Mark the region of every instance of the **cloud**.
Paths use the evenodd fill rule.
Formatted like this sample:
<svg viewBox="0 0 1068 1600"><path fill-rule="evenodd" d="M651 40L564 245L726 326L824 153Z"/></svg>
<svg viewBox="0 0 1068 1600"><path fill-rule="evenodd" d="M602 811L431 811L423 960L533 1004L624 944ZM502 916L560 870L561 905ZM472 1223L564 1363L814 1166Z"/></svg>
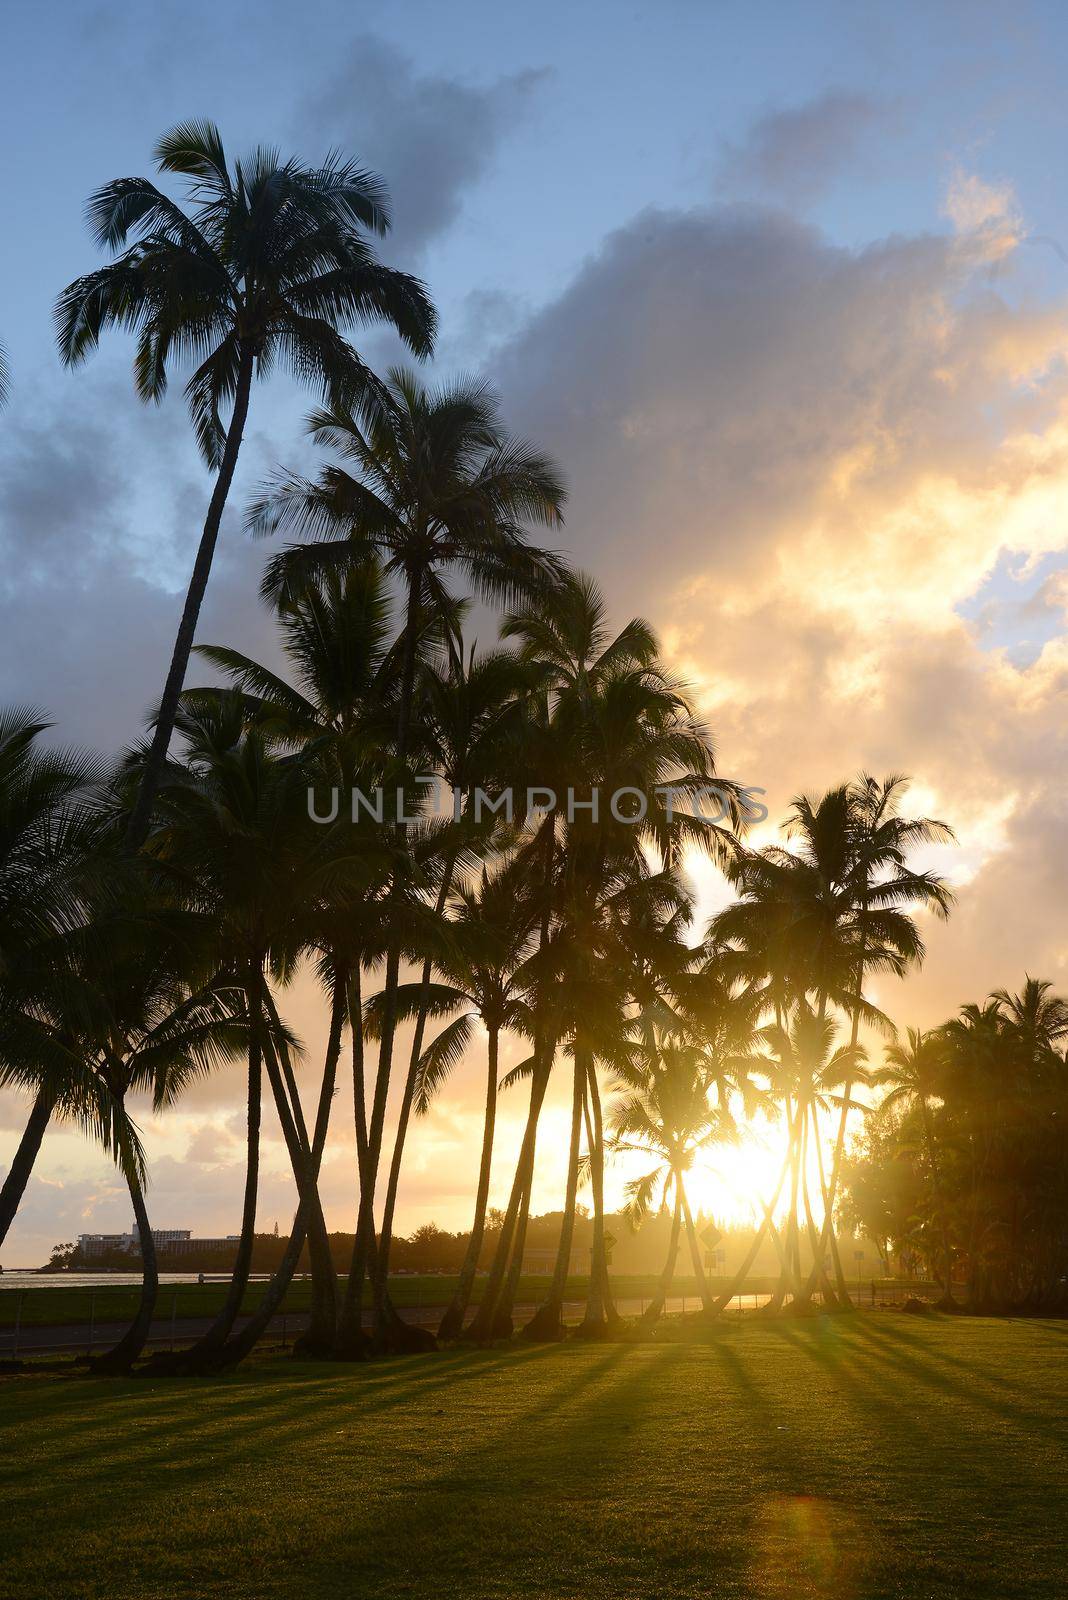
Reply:
<svg viewBox="0 0 1068 1600"><path fill-rule="evenodd" d="M485 86L419 70L407 56L372 34L355 40L342 67L334 71L319 93L305 101L298 116L298 135L310 160L326 145L358 152L359 158L385 178L392 198L394 222L389 245L390 258L409 259L458 220L466 193L489 170L500 142L524 119L548 73L546 69L532 69L502 77Z"/></svg>
<svg viewBox="0 0 1068 1600"><path fill-rule="evenodd" d="M724 145L717 178L718 189L729 194L752 194L794 206L817 199L842 172L854 165L872 135L891 121L890 107L868 95L832 88L816 98L801 105L768 112L756 119L742 141Z"/></svg>
<svg viewBox="0 0 1068 1600"><path fill-rule="evenodd" d="M9 421L0 440L0 601L5 613L0 636L0 671L4 700L42 706L57 720L59 738L113 753L138 736L160 692L210 490L210 479L198 464L178 396L161 411L139 407L113 370L106 368L79 376L79 404L72 410L54 390L26 394L20 419ZM266 453L255 433L249 439L220 537L198 639L222 638L270 658L276 648L270 621L256 597L265 550L240 532L240 508L249 484L265 474Z"/></svg>
<svg viewBox="0 0 1068 1600"><path fill-rule="evenodd" d="M556 454L572 482L568 529L578 559L603 581L618 616L638 609L660 627L671 658L691 682L716 734L721 770L765 788L778 815L799 790L818 791L862 768L912 772L928 809L957 826L961 844L940 862L960 884L960 908L947 926L931 928L927 969L884 1000L901 1020L936 1020L992 985L1020 982L1025 967L1068 987L1068 949L1058 926L1064 891L1049 856L1061 853L1068 651L1054 609L1064 593L1057 577L1036 598L1045 626L1034 650L1018 661L961 615L1008 552L1031 572L1059 572L1068 539L1068 403L1063 334L1068 308L995 293L989 263L999 257L1010 286L1013 261L999 230L1012 204L976 207L977 227L949 236L897 237L848 251L783 214L736 206L689 212L648 211L611 237L566 291L505 350L501 365L509 418ZM1010 915L1003 912L1017 872L1021 888Z"/></svg>
<svg viewBox="0 0 1068 1600"><path fill-rule="evenodd" d="M1010 254L1023 238L1022 220L1014 186L1009 182L991 183L974 174L955 166L946 188L943 209L958 234L977 237L984 241L989 258L994 259Z"/></svg>

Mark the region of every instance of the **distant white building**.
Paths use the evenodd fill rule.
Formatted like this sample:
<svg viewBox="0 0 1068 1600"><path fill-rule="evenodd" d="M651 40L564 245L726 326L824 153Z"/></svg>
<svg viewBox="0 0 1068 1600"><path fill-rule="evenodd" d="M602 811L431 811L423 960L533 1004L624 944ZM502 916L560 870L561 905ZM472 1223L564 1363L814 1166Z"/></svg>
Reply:
<svg viewBox="0 0 1068 1600"><path fill-rule="evenodd" d="M232 1235L221 1238L194 1238L190 1229L153 1229L152 1234L157 1251L171 1255L185 1255L222 1248L235 1243L239 1236ZM80 1234L78 1242L80 1255L85 1259L97 1258L117 1252L140 1255L140 1240L138 1226L134 1221L130 1232L121 1234Z"/></svg>

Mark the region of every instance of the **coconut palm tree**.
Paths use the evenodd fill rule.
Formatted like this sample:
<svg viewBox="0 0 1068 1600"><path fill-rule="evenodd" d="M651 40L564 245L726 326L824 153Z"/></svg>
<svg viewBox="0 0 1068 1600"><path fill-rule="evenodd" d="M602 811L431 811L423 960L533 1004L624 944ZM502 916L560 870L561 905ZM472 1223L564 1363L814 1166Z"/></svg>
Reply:
<svg viewBox="0 0 1068 1600"><path fill-rule="evenodd" d="M737 1128L727 1107L713 1101L702 1047L680 1038L669 1017L659 1007L636 1020L637 1045L632 1064L618 1063L615 1070L616 1097L610 1110L607 1147L613 1155L628 1155L651 1165L627 1184L627 1213L634 1227L640 1226L658 1195L661 1208L667 1208L669 1192L674 1195L668 1255L656 1294L642 1317L643 1324L650 1327L660 1316L672 1284L682 1223L685 1225L693 1269L701 1288L705 1311L712 1310L695 1225L686 1189L686 1177L698 1155L718 1141L737 1140Z"/></svg>
<svg viewBox="0 0 1068 1600"><path fill-rule="evenodd" d="M405 607L404 644L394 750L398 773L403 779L412 753L412 714L416 690L417 645L423 618L454 618L456 606L443 581L448 571L462 572L488 598L547 592L559 575L559 562L527 544L524 523L559 525L565 490L549 459L503 432L495 395L487 385L466 380L431 391L407 370L390 370L387 402L362 419L342 406L314 414L309 427L315 441L338 452L344 465L326 467L315 481L290 476L274 484L250 510L249 523L255 532L293 531L316 542L289 549L269 563L264 588L273 597L294 591L324 566L350 562L356 553L377 553L403 588ZM363 1278L373 1245L374 1201L392 1066L401 953L395 946L387 954L376 1082L368 1126L366 1162L353 1262L347 1288L341 1335L351 1344L359 1339ZM376 1322L381 1322L386 1284L380 1276L375 1282Z"/></svg>
<svg viewBox="0 0 1068 1600"><path fill-rule="evenodd" d="M16 1082L34 1095L25 1129L0 1190L0 1244L5 1238L18 1209L48 1125L57 1106L73 1116L80 1112L80 1087L71 1083L65 1062L38 1048L22 1049L24 1007L33 1007L39 977L42 948L82 922L91 881L96 875L94 860L100 840L100 812L92 793L100 772L94 760L70 750L42 751L39 743L51 724L32 709L13 708L0 713L0 1084Z"/></svg>
<svg viewBox="0 0 1068 1600"><path fill-rule="evenodd" d="M854 783L837 786L816 800L797 796L783 826L789 843L755 852L738 850L729 870L740 897L711 920L709 935L715 943L732 948L739 972L766 980L768 999L781 1026L795 1003L814 1004L820 1017L835 1005L851 1018L850 1044L858 1043L860 1023L892 1034L892 1023L862 994L866 975L877 971L902 975L924 958L924 945L911 911L918 906L941 918L948 915L953 897L941 876L909 865L912 850L953 837L946 825L933 819L901 817L899 808L908 780L894 774L880 782L863 773ZM848 1086L843 1094L814 1274L828 1253L834 1263L841 1306L851 1305L833 1229L834 1201L840 1176L850 1099Z"/></svg>
<svg viewBox="0 0 1068 1600"><path fill-rule="evenodd" d="M131 843L140 843L148 829L152 799L161 779L224 509L239 455L254 376L266 377L279 364L351 410L378 405L380 388L338 328L368 322L387 322L420 357L432 350L435 316L422 283L378 262L366 234L385 234L391 221L381 180L335 154L311 168L264 146L230 166L218 129L205 121L180 124L161 138L154 153L158 172L187 178L190 204L186 210L146 178L115 179L93 194L86 209L98 245L120 253L113 262L70 283L58 298L55 315L60 358L72 367L86 358L109 326L127 328L138 337L133 379L143 401L162 400L172 357L196 362L185 389L200 453L216 476L130 829ZM220 411L230 405L230 421L224 425Z"/></svg>
<svg viewBox="0 0 1068 1600"><path fill-rule="evenodd" d="M191 908L200 912L213 926L219 964L225 964L245 993L248 1016L248 1153L241 1230L231 1285L221 1314L184 1363L193 1367L215 1363L238 1314L251 1263L258 1187L262 1079L265 1068L292 1155L295 1150L296 1103L278 1069L278 1056L271 1042L272 1021L267 978L287 982L312 939L317 911L325 899L347 894L352 860L359 855L359 842L349 829L318 827L309 814L307 791L321 773L296 758L280 759L258 728L249 725L243 696L233 691L212 704L202 700L194 710L180 710L178 725L186 744L186 765L175 769L159 792L154 825L145 847ZM335 1006L316 1121L318 1142L325 1141L325 1125L340 1048L342 1015ZM312 1185L298 1156L297 1188L305 1210L312 1200Z"/></svg>
<svg viewBox="0 0 1068 1600"><path fill-rule="evenodd" d="M131 1094L151 1092L158 1110L173 1103L191 1077L205 1074L242 1050L247 1037L243 994L214 972L212 942L203 920L159 901L150 887L129 879L120 900L63 941L64 949L42 978L34 1014L41 1043L53 1056L66 1059L70 1083L86 1085L79 1096L86 1121L113 1157L128 1184L142 1260L143 1282L139 1307L131 1325L113 1349L93 1362L97 1372L127 1372L142 1351L150 1329L158 1285L155 1245L147 1208L145 1162L129 1104Z"/></svg>
<svg viewBox="0 0 1068 1600"><path fill-rule="evenodd" d="M513 652L498 650L479 655L474 648L450 652L445 662L428 661L419 669L420 738L428 769L436 773L451 795L455 828L444 835L434 915L445 921L455 872L464 857L492 852L494 836L502 832L494 810L481 814L482 805L500 798L515 770L514 748L524 731L526 700L532 685L532 669ZM406 1013L415 1021L408 1070L403 1088L383 1205L374 1271L376 1331L380 1345L388 1338L383 1322L394 1216L410 1113L422 1093L423 1072L420 1065L428 1011L424 1003L411 1010L410 995ZM428 997L433 963L429 954L422 965L421 990ZM411 1347L412 1332L391 1320L394 1338ZM512 873L513 893L521 880Z"/></svg>
<svg viewBox="0 0 1068 1600"><path fill-rule="evenodd" d="M943 1297L946 1308L953 1307L952 1278L953 1254L950 1235L948 1209L943 1187L940 1158L932 1119L932 1101L940 1098L946 1075L946 1042L938 1031L923 1033L920 1029L908 1028L905 1041L886 1046L883 1068L872 1075L872 1085L886 1089L879 1107L888 1109L895 1106L918 1111L922 1130L924 1153L931 1179L932 1191L942 1244Z"/></svg>
<svg viewBox="0 0 1068 1600"><path fill-rule="evenodd" d="M687 839L715 849L724 831L679 809L711 781L714 769L707 732L692 713L683 690L660 666L653 631L638 618L613 635L603 600L591 579L580 575L561 582L549 603L522 608L505 619L501 633L518 642L521 656L537 665L544 684L524 740L531 782L550 790L544 817L529 829L528 857L540 874L542 928L530 975L536 989L530 1104L519 1162L487 1287L470 1331L486 1338L510 1325L511 1303L519 1273L539 1117L557 1046L570 1025L558 1002L563 976L574 994L585 996L570 1012L577 1020L585 1010L590 1027L579 1026L574 1037L575 1063L584 1074L594 1129L601 1118L595 1061L600 1048L595 1029L599 1014L610 1034L619 1026L619 1001L605 998L615 985L615 919L633 889L649 877L648 851L672 867ZM585 1331L599 1336L606 1328L602 1147L599 1137L590 1153L594 1211L591 1301ZM628 798L613 811L609 801L625 792Z"/></svg>
<svg viewBox="0 0 1068 1600"><path fill-rule="evenodd" d="M276 610L283 651L293 674L291 680L229 647L201 646L197 651L226 675L240 696L247 722L281 754L313 753L320 779L315 792L316 815L347 811L352 792L371 794L386 780L402 647L391 628L392 605L381 565L373 556L322 572L295 595L283 597ZM359 989L361 964L381 946L382 898L393 859L388 831L382 828L375 851L365 815L351 837L360 843L367 872L362 899L354 910L351 895L340 908L324 902L314 941L330 996L331 1016L360 1029ZM336 1329L336 1276L320 1208L314 1196L310 1221L313 1288L313 1323L300 1342L305 1353L322 1353L332 1347ZM227 690L187 690L182 701L191 708L218 705ZM354 1104L363 1104L362 1039L354 1036ZM307 1159L310 1149L298 1098L294 1095L295 1133ZM419 644L419 657L436 642L429 632ZM284 1048L279 1065L287 1070Z"/></svg>

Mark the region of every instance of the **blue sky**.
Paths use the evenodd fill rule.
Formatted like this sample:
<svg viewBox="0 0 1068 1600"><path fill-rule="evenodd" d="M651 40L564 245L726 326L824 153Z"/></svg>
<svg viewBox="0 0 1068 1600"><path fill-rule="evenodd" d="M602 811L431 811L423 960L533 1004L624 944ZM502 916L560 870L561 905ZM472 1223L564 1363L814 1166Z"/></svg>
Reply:
<svg viewBox="0 0 1068 1600"><path fill-rule="evenodd" d="M931 1021L1030 970L1068 985L1065 899L1068 475L1068 237L1064 177L1068 11L1056 4L737 4L310 4L9 7L3 23L5 253L0 333L12 359L13 401L0 422L0 676L4 699L45 704L65 736L112 750L135 734L159 687L210 485L191 444L179 380L159 411L139 407L129 382L130 347L115 337L77 374L61 371L52 348L50 304L66 281L100 261L81 220L86 196L109 177L150 171L153 141L178 119L213 116L232 155L260 141L314 160L336 145L381 171L393 189L397 224L384 255L426 278L442 313L438 369L482 368L500 383L507 418L557 455L573 489L565 543L599 575L615 613L646 612L713 723L723 771L767 790L773 807L865 767L914 773L918 803L956 825L961 845L945 857L960 899L948 929L932 929L925 970L883 1001L902 1022ZM264 552L240 533L241 502L269 471L310 460L299 425L310 398L281 378L259 388L199 638L269 654L274 641L254 595ZM240 1086L223 1075L150 1134L160 1224L227 1232L241 1177ZM50 1135L15 1241L28 1260L85 1226L126 1226L126 1203L104 1161L62 1129ZM401 1197L401 1221L463 1222L479 1091L461 1075L451 1102L423 1126ZM346 1220L351 1164L343 1148L323 1184L335 1224ZM265 1216L289 1206L284 1150L265 1170ZM0 1095L0 1165L19 1128L21 1105ZM356 340L377 365L394 357L389 341L367 332ZM318 1010L303 992L293 1002L314 1043ZM552 1138L539 1197L553 1203ZM503 1175L514 1113L501 1115Z"/></svg>

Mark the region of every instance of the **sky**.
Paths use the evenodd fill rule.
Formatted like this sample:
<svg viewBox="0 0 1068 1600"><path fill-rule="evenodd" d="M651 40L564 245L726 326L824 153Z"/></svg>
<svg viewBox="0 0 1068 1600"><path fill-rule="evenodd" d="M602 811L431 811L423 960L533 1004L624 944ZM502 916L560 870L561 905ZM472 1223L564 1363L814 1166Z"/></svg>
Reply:
<svg viewBox="0 0 1068 1600"><path fill-rule="evenodd" d="M58 5L6 9L0 35L9 76L3 99L5 248L0 329L12 366L12 403L0 419L0 700L46 706L61 738L114 752L136 733L159 690L210 484L192 445L178 380L159 409L134 399L128 343L116 335L77 373L59 368L49 318L55 293L100 260L82 220L85 198L109 177L149 172L154 140L179 119L213 117L231 153L265 142L314 162L335 146L383 174L392 192L396 224L382 255L427 280L442 317L436 372L480 371L497 382L507 423L556 455L571 487L564 547L599 578L619 623L638 610L652 621L712 725L721 772L766 790L775 821L798 792L818 792L862 769L911 774L913 807L951 822L959 842L930 856L958 892L951 922L927 927L924 968L875 996L903 1024L928 1025L1030 971L1068 988L1065 756L1068 576L1068 237L1064 181L1068 15L1058 3L702 3L382 4ZM241 1074L202 1084L165 1120L141 1119L152 1161L151 1209L157 1226L236 1232L243 1170ZM266 549L241 533L241 505L272 469L312 463L301 425L309 399L282 377L258 388L199 636L269 657L274 641L255 592ZM34 1266L57 1240L129 1226L128 1200L112 1168L73 1129L50 1131L3 1263ZM412 1137L397 1223L467 1226L480 1121L481 1063L471 1060ZM322 1183L329 1224L351 1227L356 1175L342 1096ZM268 1127L259 1225L286 1224L293 1194L278 1130ZM534 1209L559 1206L566 1091L549 1106ZM309 1089L322 1051L322 1009L305 979L285 999L306 1046ZM502 1100L493 1200L505 1195L523 1110L515 1095ZM14 1150L26 1106L0 1093L0 1169ZM398 357L389 339L367 331L356 342L376 367ZM713 868L694 865L704 908L723 899Z"/></svg>

